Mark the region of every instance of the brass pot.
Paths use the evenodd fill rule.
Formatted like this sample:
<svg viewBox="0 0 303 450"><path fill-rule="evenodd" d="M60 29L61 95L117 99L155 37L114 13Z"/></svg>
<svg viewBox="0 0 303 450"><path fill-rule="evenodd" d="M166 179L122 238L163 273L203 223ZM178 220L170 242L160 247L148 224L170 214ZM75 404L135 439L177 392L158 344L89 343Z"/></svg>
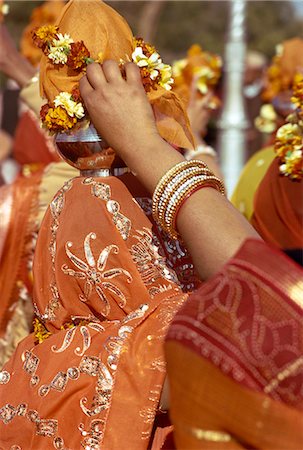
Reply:
<svg viewBox="0 0 303 450"><path fill-rule="evenodd" d="M114 150L110 148L106 142L98 133L92 124L88 128L79 130L72 133L58 133L55 139L59 154L67 163L81 171L93 171L105 169L110 169L111 166L115 158L115 154Z"/></svg>

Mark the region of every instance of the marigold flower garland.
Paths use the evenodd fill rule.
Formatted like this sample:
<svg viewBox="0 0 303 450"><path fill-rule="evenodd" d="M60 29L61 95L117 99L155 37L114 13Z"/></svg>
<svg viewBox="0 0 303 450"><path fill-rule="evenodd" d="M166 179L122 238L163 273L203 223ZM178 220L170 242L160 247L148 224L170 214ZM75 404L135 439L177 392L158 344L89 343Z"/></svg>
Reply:
<svg viewBox="0 0 303 450"><path fill-rule="evenodd" d="M92 59L89 51L82 40L76 42L67 34L59 33L59 27L52 25L47 25L33 30L33 42L38 46L54 65L62 66L65 65L77 73L85 72L87 65L93 62L102 62L102 56L101 52L96 60ZM88 113L85 108L79 92L78 86L75 86L71 93L66 92L62 92L54 99L53 103L48 103L41 108L40 115L43 127L49 130L50 133L54 133L67 132L88 125L89 121ZM137 64L140 69L143 84L146 92L155 89L159 86L167 90L170 90L174 81L172 77L172 70L170 66L163 63L155 48L139 37L134 40L134 50L131 56L133 62ZM120 66L122 74L124 75L124 65L126 61L120 59Z"/></svg>
<svg viewBox="0 0 303 450"><path fill-rule="evenodd" d="M295 77L293 87L293 95L291 99L292 102L297 108L294 113L290 114L287 118L285 124L278 129L275 142L275 151L281 162L280 169L281 174L290 178L291 180L298 181L302 180L303 176L303 74L297 74Z"/></svg>

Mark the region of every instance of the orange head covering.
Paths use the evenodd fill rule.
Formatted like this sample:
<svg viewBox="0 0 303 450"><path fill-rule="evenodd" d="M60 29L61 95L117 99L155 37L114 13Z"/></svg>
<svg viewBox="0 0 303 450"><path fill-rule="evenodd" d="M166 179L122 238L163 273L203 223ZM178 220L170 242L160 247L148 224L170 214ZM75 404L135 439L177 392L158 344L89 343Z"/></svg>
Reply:
<svg viewBox="0 0 303 450"><path fill-rule="evenodd" d="M279 176L279 160L275 158L258 188L255 195L254 204L254 213L252 219L252 224L264 240L281 248L303 248L303 235L302 231L303 215L303 208L302 204L303 194L303 180L295 182L284 176Z"/></svg>
<svg viewBox="0 0 303 450"><path fill-rule="evenodd" d="M184 97L185 102L188 103L190 99L190 95L192 87L193 80L197 80L195 86L199 97L205 96L208 92L216 87L221 75L222 61L220 56L203 50L198 44L194 44L188 49L186 58L174 62L173 67L173 74L175 82L175 91L182 97ZM208 107L215 109L218 105L219 101L216 97L212 97Z"/></svg>
<svg viewBox="0 0 303 450"><path fill-rule="evenodd" d="M32 38L32 32L33 28L48 24L54 24L57 19L62 11L62 10L66 2L59 0L51 0L45 2L38 7L34 8L31 15L29 24L27 26L24 30L20 42L20 49L22 54L30 61L33 66L38 66L41 58L41 52L34 44Z"/></svg>
<svg viewBox="0 0 303 450"><path fill-rule="evenodd" d="M134 37L126 21L115 11L109 6L99 0L84 1L76 0L71 0L64 9L58 22L59 33L67 34L76 42L82 41L90 54L90 58L97 60L113 59L117 61L130 59L134 50ZM157 85L155 89L150 90L147 95L154 111L159 131L163 138L176 146L189 148L193 146L193 139L189 127L187 115L181 102L175 93ZM82 76L81 71L74 71L65 65L52 63L46 54L41 60L41 94L51 102L62 92L71 92Z"/></svg>
<svg viewBox="0 0 303 450"><path fill-rule="evenodd" d="M279 94L290 89L292 85L295 75L303 70L303 40L299 38L294 38L284 42L279 46L277 48L277 53L274 57L270 66L267 71L266 85L263 93L262 94L264 101L270 101Z"/></svg>

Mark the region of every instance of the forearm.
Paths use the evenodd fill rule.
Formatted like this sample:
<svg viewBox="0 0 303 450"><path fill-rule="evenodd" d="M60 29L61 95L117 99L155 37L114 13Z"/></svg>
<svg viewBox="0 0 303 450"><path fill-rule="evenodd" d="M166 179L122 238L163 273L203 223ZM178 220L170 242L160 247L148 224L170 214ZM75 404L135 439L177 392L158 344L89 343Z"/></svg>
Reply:
<svg viewBox="0 0 303 450"><path fill-rule="evenodd" d="M222 194L211 188L206 187L199 190L186 200L177 217L177 228L193 260L194 266L202 279L207 279L216 273L235 253L247 238L251 237L258 238L259 236L249 223L233 206Z"/></svg>
<svg viewBox="0 0 303 450"><path fill-rule="evenodd" d="M199 190L185 201L177 217L177 228L185 245L191 254L195 267L202 279L207 279L219 270L238 249L248 237L259 237L251 226L223 195L214 189L207 187ZM120 148L120 154L131 169L152 194L162 176L173 166L185 159L169 145L160 138L155 137L152 141L141 145L139 149L134 147L132 152L126 149Z"/></svg>
<svg viewBox="0 0 303 450"><path fill-rule="evenodd" d="M25 87L29 82L36 72L36 70L21 54L17 54L12 56L11 60L8 61L2 66L1 71L5 73L6 76L12 79L17 82L17 83L21 89Z"/></svg>
<svg viewBox="0 0 303 450"><path fill-rule="evenodd" d="M105 139L152 194L163 175L180 162L185 161L182 155L175 150L161 138L157 130L153 113L146 96L138 67L131 63L125 66L126 74L126 81L122 78L120 69L115 61L105 61L101 67L96 64L91 64L87 69L86 76L81 79L80 84L81 94L94 124L101 136ZM235 252L246 238L253 236L257 236L253 229L222 195L212 188L203 187L187 199L181 207L177 220L177 228L180 233L181 237L192 256L196 268L202 279L207 278L219 270L222 266ZM174 208L174 203L171 197L170 200L173 204L168 211L163 223L169 218L168 229L172 232ZM204 178L200 176L196 177L195 183L209 177L215 185L219 186L218 181L210 173ZM167 208L169 203L163 202L159 211L163 214L165 204ZM180 180L171 186L177 187Z"/></svg>

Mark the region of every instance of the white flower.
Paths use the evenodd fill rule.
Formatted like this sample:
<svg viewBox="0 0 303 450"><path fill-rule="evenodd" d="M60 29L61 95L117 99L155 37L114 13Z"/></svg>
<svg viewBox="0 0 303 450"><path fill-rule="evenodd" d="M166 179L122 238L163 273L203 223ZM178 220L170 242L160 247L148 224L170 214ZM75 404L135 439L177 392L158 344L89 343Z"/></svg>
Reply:
<svg viewBox="0 0 303 450"><path fill-rule="evenodd" d="M285 156L285 160L286 162L290 162L294 161L299 160L302 158L302 151L301 149L297 149L288 154Z"/></svg>
<svg viewBox="0 0 303 450"><path fill-rule="evenodd" d="M4 3L5 4L2 4L1 8L1 12L3 15L7 15L9 12L9 5Z"/></svg>
<svg viewBox="0 0 303 450"><path fill-rule="evenodd" d="M281 164L279 167L280 172L283 174L285 174L287 169L287 168L286 164Z"/></svg>
<svg viewBox="0 0 303 450"><path fill-rule="evenodd" d="M75 116L79 119L80 119L85 116L83 106L81 102L77 103L71 99L71 94L66 92L60 92L62 93L58 94L54 100L54 104L56 107L60 106L64 108L67 112L69 116L73 117Z"/></svg>
<svg viewBox="0 0 303 450"><path fill-rule="evenodd" d="M162 61L159 54L155 52L149 57L146 56L143 52L143 51L142 47L136 47L133 53L132 54L132 58L133 62L137 64L140 67L147 67L151 69L156 69L158 64L162 63ZM153 74L155 77L155 79L158 74L157 72L157 75Z"/></svg>
<svg viewBox="0 0 303 450"><path fill-rule="evenodd" d="M270 104L263 104L260 110L260 116L265 119L270 121L274 121L277 119L277 115L272 105Z"/></svg>
<svg viewBox="0 0 303 450"><path fill-rule="evenodd" d="M265 104L261 106L260 110L260 114L255 120L255 125L258 130L263 133L270 133L274 132L277 127L277 115L272 105L270 104Z"/></svg>
<svg viewBox="0 0 303 450"><path fill-rule="evenodd" d="M52 44L55 47L63 47L69 49L70 49L70 44L74 42L72 38L67 34L58 33L57 35L58 39L53 39Z"/></svg>
<svg viewBox="0 0 303 450"><path fill-rule="evenodd" d="M55 64L65 64L67 61L67 56L70 51L71 47L70 44L74 42L72 38L67 34L63 34L59 33L57 35L58 39L53 39L52 42L48 56L51 61Z"/></svg>
<svg viewBox="0 0 303 450"><path fill-rule="evenodd" d="M277 44L275 48L276 54L278 56L282 56L282 55L284 51L284 47L282 43L278 44Z"/></svg>
<svg viewBox="0 0 303 450"><path fill-rule="evenodd" d="M143 52L142 47L136 47L132 55L132 61L140 67L146 67L148 70L150 79L154 81L160 76L159 85L167 90L171 90L171 85L174 81L172 77L172 70L170 65L163 64L162 60L157 52L152 53L148 58Z"/></svg>
<svg viewBox="0 0 303 450"><path fill-rule="evenodd" d="M181 76L183 71L187 64L187 59L182 59L174 62L172 68L172 72L175 77L177 77Z"/></svg>
<svg viewBox="0 0 303 450"><path fill-rule="evenodd" d="M287 123L279 128L277 132L276 137L279 139L288 139L295 136L300 134L300 129L297 124L293 124Z"/></svg>
<svg viewBox="0 0 303 450"><path fill-rule="evenodd" d="M144 67L148 66L148 59L146 55L144 55L143 50L141 47L136 47L133 53L132 54L132 58L133 62L137 64L140 67Z"/></svg>
<svg viewBox="0 0 303 450"><path fill-rule="evenodd" d="M160 70L161 80L159 81L159 85L163 87L163 88L167 90L171 90L172 87L170 86L174 83L174 79L172 77L172 69L170 65L164 64L162 63L158 65L159 72Z"/></svg>
<svg viewBox="0 0 303 450"><path fill-rule="evenodd" d="M50 47L50 52L49 50L48 58L55 64L65 64L67 61L67 54L64 48L62 47Z"/></svg>

